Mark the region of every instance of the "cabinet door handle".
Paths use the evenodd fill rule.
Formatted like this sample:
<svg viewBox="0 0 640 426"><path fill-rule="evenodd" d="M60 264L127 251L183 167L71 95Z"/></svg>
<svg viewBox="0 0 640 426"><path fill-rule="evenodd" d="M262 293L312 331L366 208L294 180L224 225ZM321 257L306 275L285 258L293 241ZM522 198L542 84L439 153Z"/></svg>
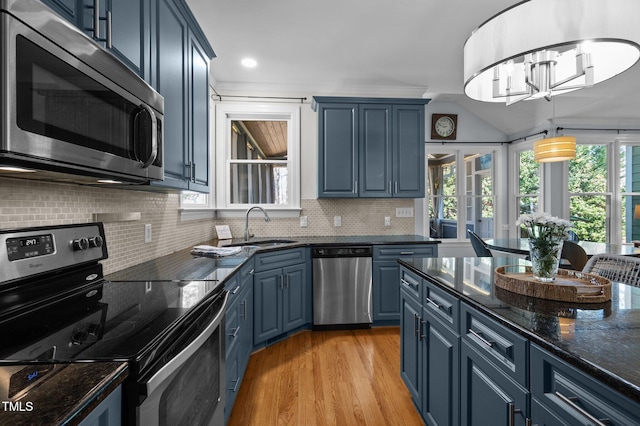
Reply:
<svg viewBox="0 0 640 426"><path fill-rule="evenodd" d="M191 176L191 180L194 184L196 181L196 164L197 163L193 162L191 164L192 169Z"/></svg>
<svg viewBox="0 0 640 426"><path fill-rule="evenodd" d="M441 308L441 306L437 303L428 297L426 297L426 301L430 304L434 306L436 309L440 310Z"/></svg>
<svg viewBox="0 0 640 426"><path fill-rule="evenodd" d="M232 292L232 294L238 294L236 293L240 290L240 286L237 286Z"/></svg>
<svg viewBox="0 0 640 426"><path fill-rule="evenodd" d="M414 313L414 336L417 336L418 334L418 320L419 316L418 315Z"/></svg>
<svg viewBox="0 0 640 426"><path fill-rule="evenodd" d="M234 383L234 387L227 389L230 390L234 393L236 393L239 382L240 381L239 378L231 381Z"/></svg>
<svg viewBox="0 0 640 426"><path fill-rule="evenodd" d="M414 284L409 282L404 279L401 279L401 283L408 287L412 288L413 289L416 291L418 291L418 284Z"/></svg>
<svg viewBox="0 0 640 426"><path fill-rule="evenodd" d="M510 426L515 426L515 414L521 414L523 413L521 409L519 409L515 408L515 403L513 402L509 402L508 405L508 417L509 415L508 424ZM531 423L531 419L527 418L526 419L526 425L529 426Z"/></svg>
<svg viewBox="0 0 640 426"><path fill-rule="evenodd" d="M93 2L94 14L93 19L94 29L93 27L94 33L94 37L97 41L98 40L100 36L99 26L100 28L100 1L98 0L94 0Z"/></svg>
<svg viewBox="0 0 640 426"><path fill-rule="evenodd" d="M396 180L394 183L394 193L398 193L398 183Z"/></svg>
<svg viewBox="0 0 640 426"><path fill-rule="evenodd" d="M401 250L400 255L412 255L415 253L412 251L402 251Z"/></svg>
<svg viewBox="0 0 640 426"><path fill-rule="evenodd" d="M423 326L426 325L426 322L421 319L423 318L420 318L419 323L419 328L418 341L421 341L426 339L426 335L423 334L422 329L423 331Z"/></svg>
<svg viewBox="0 0 640 426"><path fill-rule="evenodd" d="M229 334L229 336L234 338L237 337L237 336L239 332L240 326L239 326L234 329L233 333Z"/></svg>
<svg viewBox="0 0 640 426"><path fill-rule="evenodd" d="M112 12L108 10L107 15L107 20L106 33L107 31L106 38L106 45L108 49L112 49Z"/></svg>
<svg viewBox="0 0 640 426"><path fill-rule="evenodd" d="M493 342L491 342L482 337L480 333L477 332L470 328L468 330L469 334L470 333L481 341L481 342L490 347L493 347Z"/></svg>
<svg viewBox="0 0 640 426"><path fill-rule="evenodd" d="M596 418L574 402L574 400L576 401L579 399L576 397L568 397L564 395L558 391L555 391L555 395L572 408L580 414L585 417L591 422L599 426L606 426L606 424L610 424L610 419L598 419Z"/></svg>
<svg viewBox="0 0 640 426"><path fill-rule="evenodd" d="M253 275L254 273L254 269L251 269L248 273L249 275Z"/></svg>
<svg viewBox="0 0 640 426"><path fill-rule="evenodd" d="M247 301L246 299L241 303L243 307L243 313L242 317L245 321L247 318Z"/></svg>

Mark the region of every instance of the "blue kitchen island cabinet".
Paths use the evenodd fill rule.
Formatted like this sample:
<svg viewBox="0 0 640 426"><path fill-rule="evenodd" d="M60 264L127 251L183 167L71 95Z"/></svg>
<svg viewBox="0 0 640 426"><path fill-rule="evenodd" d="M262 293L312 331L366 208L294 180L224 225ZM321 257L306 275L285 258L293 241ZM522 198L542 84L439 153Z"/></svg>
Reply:
<svg viewBox="0 0 640 426"><path fill-rule="evenodd" d="M430 100L420 99L314 97L313 107L318 113L318 197L323 198L354 198L365 197L388 198L394 197L409 198L420 198L425 196L424 178L425 166L424 150L425 132L424 128L425 118L424 105Z"/></svg>
<svg viewBox="0 0 640 426"><path fill-rule="evenodd" d="M458 314L457 304L447 304L447 300L441 306L434 307L436 299L431 293L429 284L418 276L402 268L401 273L401 376L407 387L416 406L428 425L459 425L459 370L460 338L458 332L458 321L452 317ZM425 304L424 300L432 301ZM443 320L449 316L452 318Z"/></svg>
<svg viewBox="0 0 640 426"><path fill-rule="evenodd" d="M285 337L288 332L299 329L311 323L311 288L309 257L308 249L304 248L261 253L255 255L254 298L254 346L268 344L270 340Z"/></svg>
<svg viewBox="0 0 640 426"><path fill-rule="evenodd" d="M480 425L640 425L640 372L636 356L640 348L636 334L640 326L640 289L612 282L612 300L602 304L558 302L516 294L494 286L497 266L516 264L528 265L528 261L515 258L473 258L400 259L404 319L401 325L401 375L417 407L427 424ZM442 399L440 403L428 402L434 386ZM447 415L459 411L460 419ZM448 403L461 404L448 406L446 413L442 409Z"/></svg>

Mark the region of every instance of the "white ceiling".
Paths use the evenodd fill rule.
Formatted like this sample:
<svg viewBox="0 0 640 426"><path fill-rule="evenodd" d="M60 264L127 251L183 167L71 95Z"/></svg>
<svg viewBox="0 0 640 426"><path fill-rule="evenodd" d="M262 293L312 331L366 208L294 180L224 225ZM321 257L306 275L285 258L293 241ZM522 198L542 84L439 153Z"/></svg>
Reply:
<svg viewBox="0 0 640 426"><path fill-rule="evenodd" d="M508 136L515 136L542 126L548 126L555 109L555 124L568 127L640 128L640 63L613 79L590 88L555 97L552 103L542 100L523 102L510 106L473 101L463 94L463 45L472 31L490 17L517 2L513 0L252 0L186 0L218 56L212 62L213 85L218 93L225 94L299 96L319 95L425 97L438 101L452 102L487 122ZM259 65L253 69L242 68L239 60L248 56L255 58ZM523 31L535 31L535 27L527 28L523 22Z"/></svg>

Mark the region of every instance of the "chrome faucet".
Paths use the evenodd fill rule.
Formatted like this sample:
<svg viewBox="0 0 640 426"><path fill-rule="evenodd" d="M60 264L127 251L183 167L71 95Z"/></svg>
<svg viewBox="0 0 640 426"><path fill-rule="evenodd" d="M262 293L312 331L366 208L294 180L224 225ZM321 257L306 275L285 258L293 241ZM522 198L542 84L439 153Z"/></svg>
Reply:
<svg viewBox="0 0 640 426"><path fill-rule="evenodd" d="M262 207L258 206L256 206L249 208L246 212L245 220L244 239L245 241L249 241L250 238L254 236L254 235L249 233L249 229L248 225L249 215L252 210L257 209L261 210L263 213L265 222L269 222L271 220L270 219L267 213Z"/></svg>

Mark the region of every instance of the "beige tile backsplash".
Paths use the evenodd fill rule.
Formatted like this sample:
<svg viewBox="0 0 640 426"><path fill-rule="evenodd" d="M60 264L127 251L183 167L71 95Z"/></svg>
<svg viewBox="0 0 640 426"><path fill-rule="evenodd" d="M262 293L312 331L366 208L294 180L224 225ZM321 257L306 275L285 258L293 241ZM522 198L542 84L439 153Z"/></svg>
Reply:
<svg viewBox="0 0 640 426"><path fill-rule="evenodd" d="M110 273L196 244L216 237L215 224L228 224L234 236L243 237L244 219L206 220L181 221L179 213L179 194L172 194L100 188L72 184L54 183L5 178L0 178L0 229L10 229L36 226L92 222L94 213L117 213L140 212L141 216L139 221L104 223L109 255L109 259L104 262L105 272ZM301 229L299 218L274 218L268 224L256 215L250 218L250 230L258 237L333 236L344 235L405 235L414 233L414 218L395 218L396 207L413 207L413 200L401 199L329 199L303 199L301 215L308 216L308 227ZM144 243L144 224L152 224L153 243ZM342 216L342 227L334 227L334 216ZM391 226L384 226L384 216L391 216Z"/></svg>

